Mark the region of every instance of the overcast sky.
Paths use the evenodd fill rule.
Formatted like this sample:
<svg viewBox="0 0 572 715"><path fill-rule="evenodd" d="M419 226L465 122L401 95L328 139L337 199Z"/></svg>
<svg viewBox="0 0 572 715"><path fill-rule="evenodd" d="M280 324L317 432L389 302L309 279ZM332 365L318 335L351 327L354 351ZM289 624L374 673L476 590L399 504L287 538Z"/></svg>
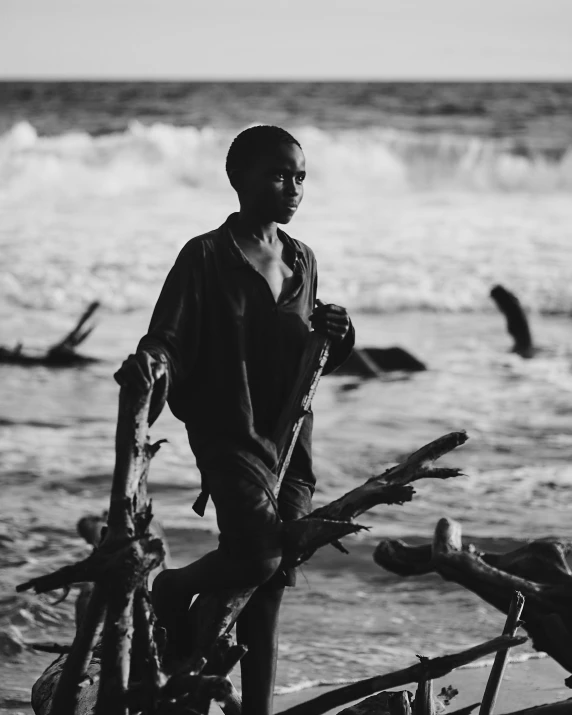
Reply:
<svg viewBox="0 0 572 715"><path fill-rule="evenodd" d="M201 0L0 0L0 78L15 78L290 79L572 79L572 0Z"/></svg>

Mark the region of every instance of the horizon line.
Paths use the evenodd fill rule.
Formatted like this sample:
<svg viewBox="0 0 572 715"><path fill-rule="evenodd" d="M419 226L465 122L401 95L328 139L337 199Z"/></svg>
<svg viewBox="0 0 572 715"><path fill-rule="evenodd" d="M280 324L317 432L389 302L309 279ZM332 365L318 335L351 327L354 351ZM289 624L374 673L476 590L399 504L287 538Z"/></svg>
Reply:
<svg viewBox="0 0 572 715"><path fill-rule="evenodd" d="M58 75L18 76L0 76L0 83L19 82L133 82L149 83L168 82L223 83L320 83L324 84L369 82L370 83L468 83L528 83L572 83L572 77L541 77L507 76L494 78L485 76L481 78L475 77L394 77L390 78L372 77L342 77L338 78L330 77L245 77L184 77L162 76L153 77L133 76L62 76Z"/></svg>

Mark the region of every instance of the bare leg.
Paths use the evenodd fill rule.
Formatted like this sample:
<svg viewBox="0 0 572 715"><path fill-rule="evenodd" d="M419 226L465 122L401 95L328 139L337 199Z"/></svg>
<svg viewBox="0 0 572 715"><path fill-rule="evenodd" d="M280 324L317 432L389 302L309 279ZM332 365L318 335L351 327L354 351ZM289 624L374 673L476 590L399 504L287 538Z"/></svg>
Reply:
<svg viewBox="0 0 572 715"><path fill-rule="evenodd" d="M242 710L245 715L271 715L273 707L273 695L275 680L278 649L279 621L279 611L284 591L283 587L270 590L259 589L255 592L239 617L237 624L237 640L248 647L248 651L241 661L242 685Z"/></svg>

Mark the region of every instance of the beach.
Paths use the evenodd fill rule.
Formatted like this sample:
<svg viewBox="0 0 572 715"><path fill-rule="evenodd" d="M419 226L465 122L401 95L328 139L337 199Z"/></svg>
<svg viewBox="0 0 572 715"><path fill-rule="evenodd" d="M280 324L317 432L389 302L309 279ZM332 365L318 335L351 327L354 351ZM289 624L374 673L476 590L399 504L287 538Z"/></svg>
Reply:
<svg viewBox="0 0 572 715"><path fill-rule="evenodd" d="M505 616L454 584L445 584L436 576L409 579L405 581L381 571L371 558L371 542L354 544L347 538L350 555L345 556L329 547L321 550L300 573L298 586L286 592L281 622L281 642L275 708L276 713L357 680L403 668L418 662L415 655L437 656L463 649L502 632ZM497 712L504 713L530 706L563 700L570 696L564 680L569 674L549 657L539 657L526 645L513 650L498 700ZM4 650L0 666L0 714L32 713L29 701L31 686L55 656L25 651L9 654ZM31 606L27 615L12 616L12 623L18 623L20 632L28 641L71 642L72 603L54 608ZM436 696L444 687L452 686L459 691L451 707L461 707L481 701L493 658L488 657L434 681ZM214 535L166 530L175 565L197 556L217 543ZM27 605L49 599L30 596ZM240 678L235 672L231 679L240 689ZM415 683L398 689L415 690ZM211 712L219 712L214 704ZM83 548L77 543L77 553Z"/></svg>
<svg viewBox="0 0 572 715"><path fill-rule="evenodd" d="M0 83L0 345L41 351L62 337L92 300L101 301L97 327L80 350L97 361L73 370L0 365L0 565L1 708L25 712L24 696L51 656L27 653L23 642L72 639L72 603L50 605L56 598L14 593L15 585L89 553L74 529L79 517L106 509L113 466L118 389L111 376L144 334L164 277L187 239L220 225L237 204L224 172L224 155L233 136L250 123L274 121L298 136L309 162L305 199L288 232L314 249L319 265L319 298L348 307L360 347L404 347L428 367L419 373L391 372L373 381L335 375L322 379L314 403L315 506L331 501L442 434L466 429L469 442L441 461L465 473L452 481L420 480L412 503L373 509L358 520L370 529L347 540L347 557L326 546L300 572L297 588L286 593L278 675L279 709L313 692L307 683L359 679L412 664L417 654L442 656L500 634L505 618L467 591L434 575L404 579L383 572L371 559L380 538L428 541L443 515L461 522L466 541L497 553L546 535L569 538L572 473L572 346L571 141L572 84L307 83L247 84L213 83ZM190 508L199 491L199 476L182 427L166 409L152 429L152 439L168 439L151 465L150 490L156 515L165 528L175 563L183 564L216 543L213 507L200 519ZM527 705L563 698L564 673L547 658L511 665L504 690L518 692L518 704ZM515 292L528 314L537 354L531 361L514 354L504 320L488 296L495 283ZM488 670L479 667L453 674L471 695ZM517 652L533 653L529 643Z"/></svg>

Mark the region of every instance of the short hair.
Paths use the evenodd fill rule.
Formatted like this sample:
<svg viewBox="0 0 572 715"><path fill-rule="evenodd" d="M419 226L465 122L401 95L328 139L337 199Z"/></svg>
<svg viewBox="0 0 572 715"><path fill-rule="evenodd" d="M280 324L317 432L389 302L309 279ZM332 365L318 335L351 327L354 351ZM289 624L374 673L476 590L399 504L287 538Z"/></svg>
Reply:
<svg viewBox="0 0 572 715"><path fill-rule="evenodd" d="M296 144L301 150L301 145L292 135L282 128L271 125L258 125L242 131L232 142L226 158L226 172L230 179L232 173L246 169L259 158L273 151L281 144Z"/></svg>

